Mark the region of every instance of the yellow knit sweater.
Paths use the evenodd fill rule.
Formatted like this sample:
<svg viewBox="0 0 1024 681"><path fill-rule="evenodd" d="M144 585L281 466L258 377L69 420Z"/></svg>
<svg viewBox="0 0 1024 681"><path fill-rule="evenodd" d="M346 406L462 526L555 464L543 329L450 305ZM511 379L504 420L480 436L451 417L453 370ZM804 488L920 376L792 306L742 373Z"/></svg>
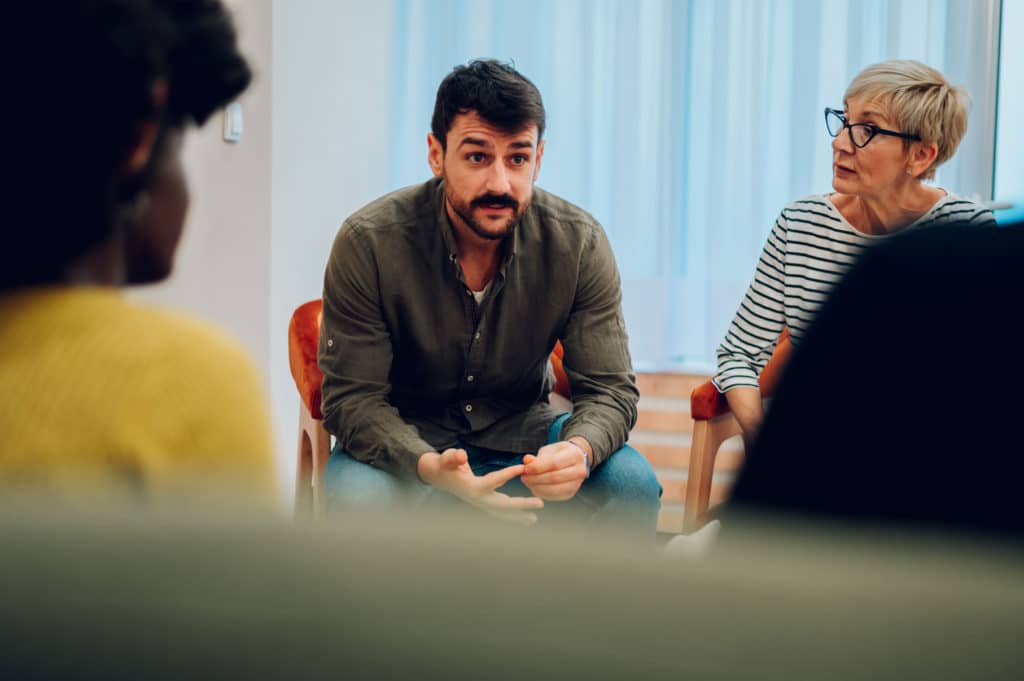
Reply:
<svg viewBox="0 0 1024 681"><path fill-rule="evenodd" d="M273 464L269 417L262 381L244 353L225 336L200 323L167 311L144 307L125 300L115 288L55 287L0 295L0 490L86 494L113 488L155 499L224 494L269 500L273 492Z"/></svg>

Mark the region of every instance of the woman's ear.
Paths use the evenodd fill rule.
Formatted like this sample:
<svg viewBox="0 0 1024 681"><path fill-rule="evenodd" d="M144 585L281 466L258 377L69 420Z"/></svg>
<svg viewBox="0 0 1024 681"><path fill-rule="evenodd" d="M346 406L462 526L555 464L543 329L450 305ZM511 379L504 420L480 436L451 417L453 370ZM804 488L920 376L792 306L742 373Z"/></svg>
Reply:
<svg viewBox="0 0 1024 681"><path fill-rule="evenodd" d="M161 125L156 121L148 121L139 125L135 143L129 153L124 165L125 173L134 174L142 171L149 161Z"/></svg>
<svg viewBox="0 0 1024 681"><path fill-rule="evenodd" d="M149 161L160 130L159 115L152 120L146 121L140 124L132 147L128 154L124 164L124 170L128 173L136 173L141 171ZM159 80L152 85L152 97L155 111L161 111L167 102L168 88L167 81Z"/></svg>
<svg viewBox="0 0 1024 681"><path fill-rule="evenodd" d="M914 177L919 177L931 168L938 154L938 148L935 142L926 143L913 143L908 155L907 168L907 172Z"/></svg>

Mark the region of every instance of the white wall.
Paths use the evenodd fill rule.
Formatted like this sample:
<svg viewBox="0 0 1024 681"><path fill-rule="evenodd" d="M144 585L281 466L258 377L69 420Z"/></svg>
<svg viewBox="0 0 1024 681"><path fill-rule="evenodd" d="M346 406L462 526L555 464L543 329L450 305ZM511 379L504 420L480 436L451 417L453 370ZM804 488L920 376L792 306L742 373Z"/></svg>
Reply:
<svg viewBox="0 0 1024 681"><path fill-rule="evenodd" d="M273 134L272 145L270 301L270 380L273 411L278 428L282 491L289 499L293 485L299 402L287 362L287 324L295 307L321 295L324 268L332 241L343 219L359 207L391 189L388 185L390 76L393 9L391 2L289 0L273 2ZM429 123L424 120L424 139Z"/></svg>
<svg viewBox="0 0 1024 681"><path fill-rule="evenodd" d="M239 99L243 107L245 128L242 139L236 144L222 141L222 113L215 113L204 127L186 134L183 159L191 191L191 202L185 231L171 278L160 285L138 290L136 295L148 301L179 307L214 321L235 335L245 345L265 375L269 377L270 353L268 340L270 281L270 197L271 105L271 0L237 0L228 3L235 13L242 49L255 71L254 83Z"/></svg>
<svg viewBox="0 0 1024 681"><path fill-rule="evenodd" d="M268 381L276 437L282 497L289 500L293 491L298 399L287 361L287 325L294 307L321 294L323 271L333 238L344 217L390 189L388 179L392 3L309 0L227 0L238 24L241 47L255 70L255 81L242 97L245 131L239 143L225 143L221 137L222 117L220 113L185 138L184 163L193 195L186 228L171 279L159 285L136 290L132 295L148 302L176 307L205 318L228 330L247 348Z"/></svg>
<svg viewBox="0 0 1024 681"><path fill-rule="evenodd" d="M271 170L272 26L271 0L227 0L238 25L241 48L254 70L254 82L240 98L244 113L244 134L237 144L222 141L222 113L215 113L202 129L189 131L185 139L183 160L191 191L191 201L184 236L176 257L175 270L164 284L135 290L132 295L148 302L175 307L210 320L238 338L251 354L268 383L272 361L268 331L270 324Z"/></svg>

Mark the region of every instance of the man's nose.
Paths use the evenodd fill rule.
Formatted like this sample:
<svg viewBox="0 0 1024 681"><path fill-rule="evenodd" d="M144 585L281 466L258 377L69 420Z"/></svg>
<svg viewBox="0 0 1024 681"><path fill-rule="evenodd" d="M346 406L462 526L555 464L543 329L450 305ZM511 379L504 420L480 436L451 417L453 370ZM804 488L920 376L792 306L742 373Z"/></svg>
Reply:
<svg viewBox="0 0 1024 681"><path fill-rule="evenodd" d="M488 170L486 188L488 192L496 194L509 194L511 187L507 170L502 162L497 162L491 164Z"/></svg>

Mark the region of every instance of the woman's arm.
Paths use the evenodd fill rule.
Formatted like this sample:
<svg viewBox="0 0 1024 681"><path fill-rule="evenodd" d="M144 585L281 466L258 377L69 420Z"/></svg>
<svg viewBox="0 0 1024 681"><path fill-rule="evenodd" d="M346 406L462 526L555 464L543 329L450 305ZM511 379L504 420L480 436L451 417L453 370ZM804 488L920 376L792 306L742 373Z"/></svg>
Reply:
<svg viewBox="0 0 1024 681"><path fill-rule="evenodd" d="M751 451L753 442L759 430L764 415L763 410L760 389L751 387L737 387L725 393L726 400L741 429L746 452Z"/></svg>

